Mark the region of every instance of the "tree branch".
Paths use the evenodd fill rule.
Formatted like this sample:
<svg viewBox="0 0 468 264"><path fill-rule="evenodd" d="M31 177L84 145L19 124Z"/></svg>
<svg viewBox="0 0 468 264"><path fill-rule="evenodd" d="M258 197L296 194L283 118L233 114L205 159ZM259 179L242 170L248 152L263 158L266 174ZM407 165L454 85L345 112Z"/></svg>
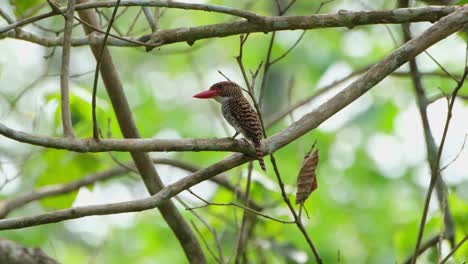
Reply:
<svg viewBox="0 0 468 264"><path fill-rule="evenodd" d="M457 7L443 7L428 7L397 9L382 11L341 11L335 14L322 14L307 16L292 16L282 17L268 16L262 17L263 24L253 23L246 21L239 21L222 23L204 26L159 30L152 35L148 35L137 38L129 38L127 41L121 39L109 38L108 45L115 46L144 46L135 42L131 44L128 40L139 40L145 42L151 40L151 46L161 46L173 43L184 42L191 44L198 40L209 38L222 37L257 32L268 32L285 30L310 29L334 27L353 27L361 25L378 24L396 24L414 22L433 22L455 11ZM10 25L0 29L0 39L5 37L16 38L28 41L49 47L62 45L63 41L61 37L44 37L20 30L17 32L11 30L13 29L38 20L55 15L57 15L51 12L40 16L35 21L22 21L21 24ZM104 36L94 35L72 39L72 46L78 46L102 43ZM94 2L87 6L77 5L75 10L81 10L91 8L95 8L106 2Z"/></svg>
<svg viewBox="0 0 468 264"><path fill-rule="evenodd" d="M118 5L124 7L134 6L149 7L160 7L189 10L196 10L212 12L222 13L244 18L250 21L255 21L259 22L263 17L251 12L229 7L219 6L207 4L201 4L187 3L172 1L139 0L134 0L132 1L122 1ZM56 11L53 11L43 14L21 20L4 27L0 29L0 34L16 28L21 27L38 21L47 18L52 17L66 11L66 8L60 8ZM90 3L83 2L75 7L77 11L100 8L111 8L117 5L117 1L102 1L98 2L88 2Z"/></svg>
<svg viewBox="0 0 468 264"><path fill-rule="evenodd" d="M432 247L435 247L439 242L439 234L437 234L429 239L419 247L416 258L417 257ZM402 263L405 264L411 264L411 262L414 257L414 255L411 255ZM414 254L414 252L412 253Z"/></svg>
<svg viewBox="0 0 468 264"><path fill-rule="evenodd" d="M149 8L150 7L142 7L142 9L147 21L150 26L152 32L154 32L158 29L157 22L157 21L155 17Z"/></svg>
<svg viewBox="0 0 468 264"><path fill-rule="evenodd" d="M59 184L46 186L33 191L31 193L27 193L11 199L4 200L0 202L0 218L4 218L6 216L12 211L29 203L35 201L45 198L59 195L67 193L78 190L79 188L93 184L99 181L103 181L123 174L128 171L120 166L111 169L96 173L91 174L80 179L66 184Z"/></svg>
<svg viewBox="0 0 468 264"><path fill-rule="evenodd" d="M61 117L63 128L64 135L67 137L74 137L74 135L71 118L69 96L69 67L70 63L71 41L73 26L75 6L75 0L70 0L67 7L66 16L64 17L65 21L63 42L62 55L62 64L60 77L61 105Z"/></svg>
<svg viewBox="0 0 468 264"><path fill-rule="evenodd" d="M465 236L449 253L440 263L441 264L442 264L446 263L455 252L468 240L468 235L465 235Z"/></svg>
<svg viewBox="0 0 468 264"><path fill-rule="evenodd" d="M0 239L0 263L17 264L39 264L37 263L46 264L58 264L60 263L53 259L48 256L39 248L28 248L5 239Z"/></svg>
<svg viewBox="0 0 468 264"><path fill-rule="evenodd" d="M99 49L99 52L96 57L96 65L93 82L92 95L92 116L93 138L97 141L99 141L99 130L97 122L96 109L96 102L97 90L99 78L99 73L103 62L104 50L106 47L107 40L114 21L117 13L120 2L120 0L116 0L116 4L108 24L103 40Z"/></svg>
<svg viewBox="0 0 468 264"><path fill-rule="evenodd" d="M0 218L4 218L12 211L32 202L49 197L60 195L75 191L82 187L91 185L99 181L104 181L119 176L134 169L134 165L132 162L128 162L121 166L117 166L113 168L99 172L91 174L80 179L69 183L63 184L49 185L32 191L32 192L20 195L16 197L1 201L0 202ZM191 164L175 159L157 159L153 158L152 161L155 164L164 164L179 168L193 173L202 168L200 168ZM245 193L235 186L230 183L226 178L224 173L210 179L213 182L237 195L242 199L246 197ZM246 206L250 206L254 210L258 211L263 210L263 207L252 200L250 198Z"/></svg>

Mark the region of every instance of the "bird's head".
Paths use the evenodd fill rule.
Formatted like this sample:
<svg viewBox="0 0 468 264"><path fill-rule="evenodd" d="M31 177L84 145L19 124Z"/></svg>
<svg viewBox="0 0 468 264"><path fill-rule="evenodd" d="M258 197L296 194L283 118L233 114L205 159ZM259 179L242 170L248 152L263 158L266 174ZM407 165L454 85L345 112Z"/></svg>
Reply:
<svg viewBox="0 0 468 264"><path fill-rule="evenodd" d="M241 96L242 96L242 91L241 87L237 84L233 82L229 81L224 81L213 84L208 90L197 94L192 97L204 99L211 98L218 100L216 101L221 101L226 98Z"/></svg>

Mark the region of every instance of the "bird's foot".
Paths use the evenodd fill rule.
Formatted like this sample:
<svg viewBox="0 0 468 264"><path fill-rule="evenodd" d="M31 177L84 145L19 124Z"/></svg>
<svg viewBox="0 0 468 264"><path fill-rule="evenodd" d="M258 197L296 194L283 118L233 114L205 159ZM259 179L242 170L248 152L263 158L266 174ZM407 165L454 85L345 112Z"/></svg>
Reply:
<svg viewBox="0 0 468 264"><path fill-rule="evenodd" d="M241 138L241 142L242 140L245 144L250 145L250 142L245 138Z"/></svg>
<svg viewBox="0 0 468 264"><path fill-rule="evenodd" d="M240 133L236 131L236 133L230 138L235 139Z"/></svg>

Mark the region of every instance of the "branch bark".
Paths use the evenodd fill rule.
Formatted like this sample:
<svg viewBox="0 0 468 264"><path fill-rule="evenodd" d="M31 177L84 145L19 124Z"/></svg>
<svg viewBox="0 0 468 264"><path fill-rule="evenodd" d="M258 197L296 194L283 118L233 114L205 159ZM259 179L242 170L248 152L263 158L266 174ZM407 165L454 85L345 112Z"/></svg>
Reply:
<svg viewBox="0 0 468 264"><path fill-rule="evenodd" d="M37 263L46 264L58 264L60 263L53 259L48 256L39 248L30 248L20 245L8 240L0 239L0 263L17 264L39 264Z"/></svg>
<svg viewBox="0 0 468 264"><path fill-rule="evenodd" d="M91 185L97 182L108 180L112 178L124 175L127 172L134 169L134 165L132 162L128 162L121 166L117 166L113 168L88 175L78 180L69 183L63 184L49 185L21 195L6 200L0 201L0 219L5 217L12 211L32 202L49 197L60 195L75 191L82 187ZM161 164L170 165L193 173L202 168L174 159L152 159L153 164ZM237 187L233 185L227 180L226 175L222 174L210 179L212 181L222 187L238 195L243 200L247 195ZM250 199L246 205L257 211L263 210L263 206Z"/></svg>
<svg viewBox="0 0 468 264"><path fill-rule="evenodd" d="M342 91L314 110L301 118L279 133L266 140L267 146L264 150L271 154L313 129L361 96L403 64L434 44L461 29L468 20L468 5L464 5L456 11L444 18L428 29L420 36L409 41L375 65L359 78ZM167 186L154 195L148 198L127 202L81 207L57 211L34 216L0 220L0 229L12 229L57 222L86 216L110 214L139 211L151 209L161 205L177 194L201 182L221 173L245 163L255 158L237 153L219 162L200 170L185 178Z"/></svg>
<svg viewBox="0 0 468 264"><path fill-rule="evenodd" d="M62 64L60 77L61 87L60 89L61 93L61 117L63 128L64 135L67 137L74 137L74 136L71 118L69 96L69 67L70 63L71 41L73 26L75 6L75 0L69 0L68 3L65 20L65 24L63 41L62 56Z"/></svg>
<svg viewBox="0 0 468 264"><path fill-rule="evenodd" d="M64 149L77 152L96 152L119 151L159 152L176 151L228 151L237 152L254 153L253 147L251 149L249 144L240 140L234 140L229 138L209 139L139 139L135 138L117 139L102 139L98 142L93 139L59 138L33 135L11 129L0 123L0 134L11 139L21 142L44 147L60 149Z"/></svg>
<svg viewBox="0 0 468 264"><path fill-rule="evenodd" d="M434 22L447 15L455 11L458 7L452 6L437 7L435 6L411 8L396 9L383 11L341 11L335 14L322 14L306 16L288 16L284 17L270 16L259 16L261 23L247 20L214 24L210 25L160 30L151 35L147 35L137 38L127 38L130 40L138 40L142 42L150 41L148 47L162 46L173 43L184 42L191 44L198 40L209 38L222 37L257 32L267 32L287 30L326 28L333 27L346 27L351 28L356 26L374 24L397 24L415 22ZM34 17L34 20L23 20L0 29L0 39L5 37L16 38L33 42L48 47L57 46L61 46L63 42L62 37L55 37L51 38L39 36L25 31L21 29L16 32L12 30L16 28L57 14L51 12L46 14ZM78 46L103 43L103 36L93 34L85 37L76 38L72 39L72 46ZM108 41L108 45L115 46L138 46L138 43L117 39L110 37ZM96 2L86 5L77 5L75 10L81 10L99 7L103 2ZM129 2L130 1L122 1L122 5Z"/></svg>
<svg viewBox="0 0 468 264"><path fill-rule="evenodd" d="M132 113L125 96L122 85L108 48L104 48L101 55L99 45L91 45L90 47L96 59L102 56L101 75L112 104L121 130L124 137L131 138L139 138L140 136L137 128L133 119ZM206 259L199 243L191 228L171 201L168 201L160 205L159 209L162 215L182 246L187 257L190 262L199 263L206 263ZM141 152L132 152L130 153L141 176L150 194L154 194L161 190L164 186L148 154ZM82 19L95 27L99 27L95 13L91 10L83 10L78 13ZM90 27L84 27L85 32L89 34L93 32ZM78 3L85 3L87 0L78 0Z"/></svg>
<svg viewBox="0 0 468 264"><path fill-rule="evenodd" d="M65 184L59 184L47 186L38 189L33 191L34 192L24 194L17 197L1 201L0 204L0 218L4 218L6 216L12 211L29 203L35 201L45 198L59 195L67 193L78 190L79 188L93 184L96 182L106 180L116 176L124 174L127 170L124 168L119 166L114 168L86 176L76 181Z"/></svg>

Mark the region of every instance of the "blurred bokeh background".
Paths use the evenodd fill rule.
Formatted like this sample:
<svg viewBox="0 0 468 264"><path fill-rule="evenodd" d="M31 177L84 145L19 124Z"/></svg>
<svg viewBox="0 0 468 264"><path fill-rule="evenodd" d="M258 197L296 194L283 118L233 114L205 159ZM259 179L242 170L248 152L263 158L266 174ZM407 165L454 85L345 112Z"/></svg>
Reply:
<svg viewBox="0 0 468 264"><path fill-rule="evenodd" d="M296 179L304 154L316 139L319 150L318 187L305 204L311 218L303 220L325 263L336 263L339 254L343 263L400 263L411 254L415 243L424 200L430 177L422 126L406 64L395 75L389 76L368 93L309 133L277 152L276 157L288 191L293 197ZM226 127L216 103L193 99L192 95L224 79L217 71L221 71L234 81L243 84L243 79L235 59L239 51L239 36L197 41L193 46L181 43L164 46L147 53L141 48L110 47L138 127L144 138L209 138L230 136L234 130ZM63 263L182 263L187 262L177 241L157 210L143 212L85 218L37 227L1 232L0 236L28 246L38 246ZM310 30L296 47L284 59L273 65L266 81L265 99L262 110L265 120L270 120L290 106L315 94L324 87L380 60L403 43L401 25L372 25L353 28L337 28ZM60 111L60 81L61 49L44 47L23 41L5 38L0 40L0 122L12 128L36 134L61 136ZM118 166L113 158L123 162L131 161L128 153L83 154L31 146L0 137L0 199L9 199L47 185L70 182L91 174ZM442 174L449 188L449 203L456 225L457 241L468 232L468 149L463 147L468 127L468 108L466 99L457 99L447 142L441 160L442 166L457 158ZM297 228L260 218L247 248L247 256L252 263L312 263L313 256ZM8 217L30 215L72 206L124 201L148 196L147 191L139 178L130 172L72 193L35 202L12 212ZM92 136L91 97L95 60L87 46L71 48L71 106L73 125L77 136L85 138ZM428 108L430 123L436 142L440 142L448 104L441 94L452 90L456 84L424 53L417 58L423 77L423 83L429 98L435 98ZM263 213L286 220L290 214L282 199L268 159L268 173L264 173L254 164L252 198L266 208ZM218 232L225 255L232 254L242 209L210 206L195 210ZM466 43L463 35L455 34L430 48L428 52L454 76L463 73ZM167 9L161 9L160 28L186 27L233 20L230 16L207 12ZM275 123L267 131L271 136L314 108L353 81L353 77L336 85ZM104 137L122 138L104 87L100 81L97 104L98 121ZM339 10L378 10L395 8L396 0L335 0L322 7L319 13L333 13ZM244 48L245 68L254 70L265 59L271 34L256 33L249 36ZM220 160L231 154L216 152L151 153L151 157L175 159L202 167ZM275 1L187 1L243 8L264 15L276 15ZM209 181L195 186L192 191L211 201L220 202L240 201L236 195ZM280 56L294 44L303 31L277 32L272 51L272 58ZM63 29L63 17L56 16L25 27L28 31L51 37L57 35L44 29ZM425 238L434 236L441 230L441 212L434 195L430 206ZM2 1L0 7L9 14L18 16L45 1ZM116 20L114 32L125 33L141 8L131 6ZM189 172L167 165L155 165L166 184L188 176ZM298 0L286 15L307 15L315 12L321 2ZM210 246L214 247L214 237L199 220L176 201L186 219L193 221ZM246 181L247 164L227 172L229 181L243 189ZM136 36L151 33L142 15L130 34ZM420 263L435 263L440 252L434 247L420 258ZM204 204L191 195L185 192L179 197L191 207ZM460 249L451 263L461 263L468 257L468 246ZM421 34L431 23L416 23L411 26L414 35ZM449 253L449 244L445 242L441 245L442 255ZM83 36L80 26L74 28L73 36ZM104 15L110 16L112 9L101 9ZM45 6L35 13L47 12L49 7ZM459 94L468 96L467 86ZM415 2L415 6L425 6L424 2Z"/></svg>

